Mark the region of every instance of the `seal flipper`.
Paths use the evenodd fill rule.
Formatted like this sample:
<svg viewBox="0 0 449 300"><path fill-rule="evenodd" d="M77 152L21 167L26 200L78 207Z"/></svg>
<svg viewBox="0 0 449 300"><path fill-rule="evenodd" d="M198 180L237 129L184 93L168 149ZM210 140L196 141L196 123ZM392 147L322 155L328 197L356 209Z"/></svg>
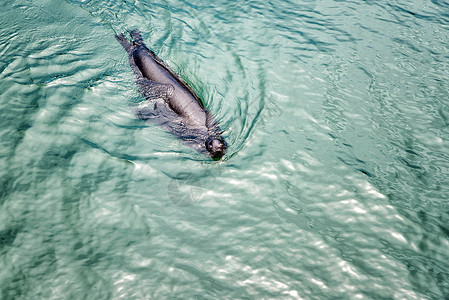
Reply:
<svg viewBox="0 0 449 300"><path fill-rule="evenodd" d="M128 32L133 40L133 43L138 45L142 45L143 43L143 39L141 33L139 29L135 29L131 31Z"/></svg>
<svg viewBox="0 0 449 300"><path fill-rule="evenodd" d="M136 81L140 91L144 97L148 100L157 99L162 99L166 101L172 96L175 90L174 86L170 84L165 84L152 81L145 78L138 78Z"/></svg>
<svg viewBox="0 0 449 300"><path fill-rule="evenodd" d="M133 46L126 38L123 33L119 35L117 35L115 36L116 40L120 43L127 52L128 54L131 53L134 47Z"/></svg>

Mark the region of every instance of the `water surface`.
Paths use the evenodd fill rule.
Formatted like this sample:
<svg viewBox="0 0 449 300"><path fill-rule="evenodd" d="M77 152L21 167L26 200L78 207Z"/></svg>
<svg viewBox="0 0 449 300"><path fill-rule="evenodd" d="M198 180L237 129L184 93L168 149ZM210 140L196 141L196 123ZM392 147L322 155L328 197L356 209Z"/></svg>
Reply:
<svg viewBox="0 0 449 300"><path fill-rule="evenodd" d="M440 0L426 1L240 1L101 1L4 0L0 9L0 299L422 299L444 299L449 297L449 95L449 2ZM113 35L135 28L141 29L146 43L194 88L225 130L229 151L222 161L216 162L194 151L157 126L136 119L130 106L143 100L137 90L127 56Z"/></svg>

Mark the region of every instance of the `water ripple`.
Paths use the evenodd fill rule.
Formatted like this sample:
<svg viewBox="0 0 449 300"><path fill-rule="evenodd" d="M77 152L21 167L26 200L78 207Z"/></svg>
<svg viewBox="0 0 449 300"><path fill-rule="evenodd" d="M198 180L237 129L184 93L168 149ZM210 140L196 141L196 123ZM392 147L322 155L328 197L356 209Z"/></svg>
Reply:
<svg viewBox="0 0 449 300"><path fill-rule="evenodd" d="M206 2L196 0L144 1L69 0L56 4L50 1L6 1L0 12L0 224L0 298L58 299L63 298L109 299L122 298L219 298L322 299L333 298L444 299L449 295L448 271L449 219L447 200L449 171L448 48L448 1L407 2L345 1L288 1ZM230 146L228 155L220 162L210 161L158 127L139 121L130 107L141 100L125 54L113 35L136 27L142 31L146 43L194 88L219 121Z"/></svg>

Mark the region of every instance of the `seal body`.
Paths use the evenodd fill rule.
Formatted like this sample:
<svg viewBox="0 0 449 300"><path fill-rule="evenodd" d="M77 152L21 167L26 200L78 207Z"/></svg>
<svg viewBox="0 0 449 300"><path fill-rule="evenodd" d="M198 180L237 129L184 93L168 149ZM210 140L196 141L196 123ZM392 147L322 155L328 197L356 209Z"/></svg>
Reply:
<svg viewBox="0 0 449 300"><path fill-rule="evenodd" d="M138 106L136 113L138 117L144 120L153 120L165 129L183 140L190 146L201 152L207 153L214 159L219 159L225 154L227 147L225 140L221 137L221 131L214 117L204 106L202 101L188 84L178 75L174 72L152 51L146 47L138 30L130 31L131 42L122 34L115 37L128 53L130 65L134 72L138 88L146 100Z"/></svg>

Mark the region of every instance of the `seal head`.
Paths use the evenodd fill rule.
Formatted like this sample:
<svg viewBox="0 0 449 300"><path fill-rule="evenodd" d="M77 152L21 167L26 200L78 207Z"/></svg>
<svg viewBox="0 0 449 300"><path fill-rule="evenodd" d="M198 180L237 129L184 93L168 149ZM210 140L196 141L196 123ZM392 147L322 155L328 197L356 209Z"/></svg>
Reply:
<svg viewBox="0 0 449 300"><path fill-rule="evenodd" d="M205 144L207 150L210 154L210 156L214 159L220 159L225 154L227 146L226 143L223 138L215 136L209 136L206 141Z"/></svg>

